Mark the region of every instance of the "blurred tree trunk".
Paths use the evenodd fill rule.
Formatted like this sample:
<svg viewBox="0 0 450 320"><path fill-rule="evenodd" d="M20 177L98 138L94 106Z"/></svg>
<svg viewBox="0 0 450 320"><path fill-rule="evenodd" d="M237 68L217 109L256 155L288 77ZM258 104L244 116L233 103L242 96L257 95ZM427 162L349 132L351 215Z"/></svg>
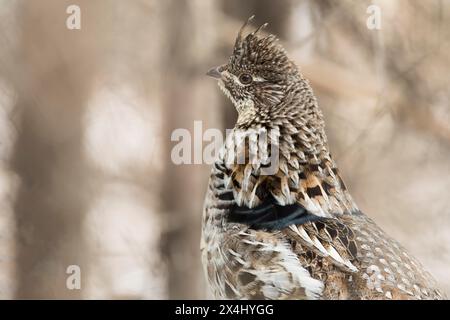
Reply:
<svg viewBox="0 0 450 320"><path fill-rule="evenodd" d="M166 69L164 82L171 93L164 96L165 120L165 138L170 139L171 133L178 128L186 128L191 132L192 142L194 141L193 126L194 120L202 120L204 130L209 127L220 128L220 112L213 82L205 76L211 56L216 46L215 36L218 26L216 6L214 2L204 0L194 1L168 1L166 9L168 17L165 32L168 39L168 51L164 65ZM166 151L166 167L162 184L162 192L163 210L167 213L168 229L162 243L168 264L169 284L169 299L196 299L205 297L201 284L204 283L202 266L199 253L202 204L208 179L209 166L191 165L175 166L170 157L172 144ZM202 152L200 147L193 151ZM189 105L195 107L187 109Z"/></svg>
<svg viewBox="0 0 450 320"><path fill-rule="evenodd" d="M162 81L163 66L166 61L166 39L165 24L168 18L164 11L164 3L156 0L136 1L113 0L108 2L101 1L107 14L100 15L95 22L108 27L101 30L101 47L102 53L101 72L98 76L86 114L86 154L94 170L92 178L95 182L95 196L87 212L85 237L91 249L89 255L90 279L85 292L90 298L103 299L167 299L168 274L161 250L161 236L166 216L161 213L161 201L159 197L166 158L162 154L163 144L168 144L169 138L162 134L163 109L161 101L172 89Z"/></svg>
<svg viewBox="0 0 450 320"><path fill-rule="evenodd" d="M45 1L33 2L25 1L19 6L20 28L19 50L21 54L17 59L14 72L11 76L19 96L16 108L19 114L18 125L18 135L12 161L12 167L21 180L15 203L16 227L17 231L16 242L16 271L17 281L16 298L82 298L82 290L68 290L66 286L66 270L69 265L78 265L81 269L81 286L86 279L88 269L84 258L85 244L81 235L84 211L87 201L87 172L82 150L82 126L81 119L86 98L89 93L91 79L94 73L95 67L89 44L86 40L86 30L67 30L65 22L67 17L66 8L70 3L66 1ZM87 0L82 7L86 15L93 7Z"/></svg>
<svg viewBox="0 0 450 320"><path fill-rule="evenodd" d="M15 91L8 79L12 66L11 59L14 55L17 24L15 15L17 4L11 2L0 5L0 117L0 299L13 299L15 288L15 222L13 208L13 203L17 181L16 177L11 171L10 160L15 139L15 129L11 121L15 103Z"/></svg>

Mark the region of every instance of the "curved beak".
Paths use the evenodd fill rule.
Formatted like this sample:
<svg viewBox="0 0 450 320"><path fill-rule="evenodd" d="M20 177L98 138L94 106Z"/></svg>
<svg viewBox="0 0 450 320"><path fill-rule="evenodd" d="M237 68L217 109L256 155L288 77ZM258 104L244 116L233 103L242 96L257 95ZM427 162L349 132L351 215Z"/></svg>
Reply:
<svg viewBox="0 0 450 320"><path fill-rule="evenodd" d="M220 79L222 78L221 69L222 66L217 66L219 67L214 67L209 70L206 74L207 75L211 77L216 79Z"/></svg>

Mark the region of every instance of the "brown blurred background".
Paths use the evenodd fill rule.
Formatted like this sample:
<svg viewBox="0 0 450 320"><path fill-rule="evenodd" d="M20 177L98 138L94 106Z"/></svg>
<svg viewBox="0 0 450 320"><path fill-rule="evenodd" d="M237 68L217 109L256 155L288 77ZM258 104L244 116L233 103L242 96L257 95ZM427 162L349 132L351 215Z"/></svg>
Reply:
<svg viewBox="0 0 450 320"><path fill-rule="evenodd" d="M276 34L311 82L325 114L331 149L360 208L411 251L434 275L443 289L450 293L450 76L450 2L435 0L424 1L394 0L365 1L309 0L260 1L216 0L131 0L54 0L28 1L0 0L0 298L208 298L199 255L200 219L209 170L209 165L174 165L169 154L175 143L170 138L174 129L185 128L192 132L195 120L203 120L203 128L232 128L236 115L232 105L220 93L214 81L203 76L209 67L226 62L238 29L250 15L256 14L255 26L269 21L268 31ZM74 4L81 8L81 30L66 29L67 7ZM366 25L369 4L377 4L381 10L381 30L369 30ZM67 290L68 265L78 265L81 269L81 290Z"/></svg>

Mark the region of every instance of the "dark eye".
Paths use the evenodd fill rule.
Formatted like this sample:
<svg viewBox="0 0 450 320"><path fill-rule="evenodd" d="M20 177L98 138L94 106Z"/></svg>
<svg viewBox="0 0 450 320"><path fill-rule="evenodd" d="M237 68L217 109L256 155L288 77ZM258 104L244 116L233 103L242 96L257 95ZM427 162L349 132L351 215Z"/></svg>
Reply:
<svg viewBox="0 0 450 320"><path fill-rule="evenodd" d="M250 84L253 80L251 75L245 73L240 75L239 80L242 84L247 85L245 84Z"/></svg>

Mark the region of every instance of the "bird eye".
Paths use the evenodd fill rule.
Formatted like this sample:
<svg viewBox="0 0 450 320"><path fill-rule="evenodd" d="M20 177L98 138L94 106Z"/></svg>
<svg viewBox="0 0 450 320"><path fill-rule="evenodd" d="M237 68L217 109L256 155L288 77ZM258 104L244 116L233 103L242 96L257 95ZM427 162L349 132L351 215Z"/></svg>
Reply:
<svg viewBox="0 0 450 320"><path fill-rule="evenodd" d="M245 73L240 75L239 80L242 84L247 85L245 84L250 84L253 80L251 75Z"/></svg>

